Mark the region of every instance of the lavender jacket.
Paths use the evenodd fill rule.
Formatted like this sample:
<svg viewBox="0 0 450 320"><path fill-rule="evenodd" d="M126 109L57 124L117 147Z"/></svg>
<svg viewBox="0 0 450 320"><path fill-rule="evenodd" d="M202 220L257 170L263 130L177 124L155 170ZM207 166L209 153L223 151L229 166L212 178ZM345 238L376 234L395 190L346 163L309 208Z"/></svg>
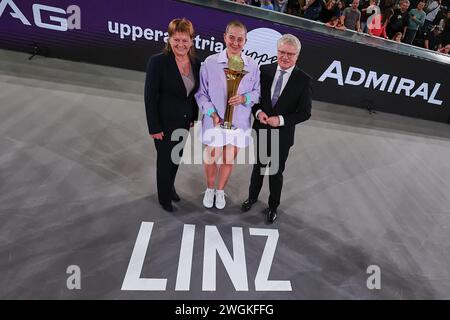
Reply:
<svg viewBox="0 0 450 320"><path fill-rule="evenodd" d="M228 60L225 49L221 52L210 56L205 60L200 69L200 85L195 97L200 110L203 114L202 125L202 133L207 130L213 128L213 119L206 114L210 108L214 108L222 120L224 118L227 99L226 77L224 71L227 66ZM260 96L260 72L257 64L252 58L245 56L242 52L241 56L244 62L244 70L248 72L243 78L240 83L237 93L246 95L248 100L246 105L239 105L234 108L233 119L233 125L243 130L249 129L251 124L251 110L253 105L259 102Z"/></svg>

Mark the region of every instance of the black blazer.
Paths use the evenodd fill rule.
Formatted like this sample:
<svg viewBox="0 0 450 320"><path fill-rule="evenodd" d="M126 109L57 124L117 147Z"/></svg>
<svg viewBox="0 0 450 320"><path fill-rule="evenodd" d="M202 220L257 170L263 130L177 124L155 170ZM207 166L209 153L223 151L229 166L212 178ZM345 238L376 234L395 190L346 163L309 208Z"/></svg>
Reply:
<svg viewBox="0 0 450 320"><path fill-rule="evenodd" d="M260 109L266 113L269 117L281 115L284 119L284 126L278 127L280 135L280 143L286 143L288 147L293 145L295 133L295 125L309 119L311 115L312 99L312 84L311 77L295 66L287 83L275 106L272 108L271 97L271 88L277 69L277 63L267 65L260 66L261 99L259 104L255 104L252 108L253 116ZM262 124L255 118L253 129L271 129L272 127Z"/></svg>
<svg viewBox="0 0 450 320"><path fill-rule="evenodd" d="M162 131L169 132L179 128L189 128L189 124L198 118L198 107L194 97L199 85L199 76L200 62L197 58L191 60L192 69L195 80L195 85L193 90L188 96L180 73L176 63L174 53L160 53L150 57L147 67L145 86L145 105L148 128L151 135Z"/></svg>

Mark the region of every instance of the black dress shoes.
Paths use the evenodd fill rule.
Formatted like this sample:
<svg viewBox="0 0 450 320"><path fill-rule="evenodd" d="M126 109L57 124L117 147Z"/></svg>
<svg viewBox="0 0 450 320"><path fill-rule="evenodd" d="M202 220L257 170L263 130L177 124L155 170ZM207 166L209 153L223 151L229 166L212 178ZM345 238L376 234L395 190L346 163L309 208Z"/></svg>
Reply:
<svg viewBox="0 0 450 320"><path fill-rule="evenodd" d="M242 212L246 212L250 210L253 204L256 203L257 200L255 199L247 198L249 199L245 200L241 206L241 210Z"/></svg>
<svg viewBox="0 0 450 320"><path fill-rule="evenodd" d="M179 202L181 200L177 193L176 192L176 191L173 187L171 195L171 200L175 202Z"/></svg>
<svg viewBox="0 0 450 320"><path fill-rule="evenodd" d="M277 212L275 208L269 208L267 212L266 219L269 224L272 224L277 218Z"/></svg>
<svg viewBox="0 0 450 320"><path fill-rule="evenodd" d="M169 204L161 204L162 208L166 211L169 212L173 212L174 210L174 209L171 203L167 203Z"/></svg>

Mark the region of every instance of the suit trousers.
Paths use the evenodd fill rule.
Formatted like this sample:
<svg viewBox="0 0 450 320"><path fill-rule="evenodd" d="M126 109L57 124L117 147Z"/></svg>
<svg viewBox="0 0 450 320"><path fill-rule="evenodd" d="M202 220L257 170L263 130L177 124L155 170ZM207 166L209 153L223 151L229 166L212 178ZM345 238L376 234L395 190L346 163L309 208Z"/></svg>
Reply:
<svg viewBox="0 0 450 320"><path fill-rule="evenodd" d="M183 154L183 149L186 139L184 138L177 141L171 141L171 132L165 132L163 140L154 140L157 153L156 171L158 199L160 204L170 204L176 176L179 165L179 161L175 161L178 159L172 159L172 152L175 147L181 143L183 144L178 155L180 160Z"/></svg>
<svg viewBox="0 0 450 320"><path fill-rule="evenodd" d="M291 145L287 145L281 141L272 141L269 133L267 141L267 155L269 156L271 164L267 163L267 161L263 160L260 153L260 135L257 129L257 147L256 145L257 154L256 158L257 160L253 167L250 186L249 189L249 198L257 200L263 184L264 176L264 168L274 165L274 161L278 160L278 170L275 172L270 172L269 179L269 188L270 192L269 201L269 207L275 209L279 206L280 202L282 186L283 186L283 174ZM279 147L278 154L272 154L271 149L271 144L278 143Z"/></svg>

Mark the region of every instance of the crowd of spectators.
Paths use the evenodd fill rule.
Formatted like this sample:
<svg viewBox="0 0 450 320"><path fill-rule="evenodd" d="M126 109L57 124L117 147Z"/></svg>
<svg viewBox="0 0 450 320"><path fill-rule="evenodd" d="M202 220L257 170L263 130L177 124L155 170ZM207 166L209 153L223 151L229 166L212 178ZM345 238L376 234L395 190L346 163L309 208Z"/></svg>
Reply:
<svg viewBox="0 0 450 320"><path fill-rule="evenodd" d="M327 27L342 30L352 30L395 41L422 47L431 50L449 54L450 48L450 12L448 8L448 0L230 0L242 4L251 5L288 14L323 23Z"/></svg>

